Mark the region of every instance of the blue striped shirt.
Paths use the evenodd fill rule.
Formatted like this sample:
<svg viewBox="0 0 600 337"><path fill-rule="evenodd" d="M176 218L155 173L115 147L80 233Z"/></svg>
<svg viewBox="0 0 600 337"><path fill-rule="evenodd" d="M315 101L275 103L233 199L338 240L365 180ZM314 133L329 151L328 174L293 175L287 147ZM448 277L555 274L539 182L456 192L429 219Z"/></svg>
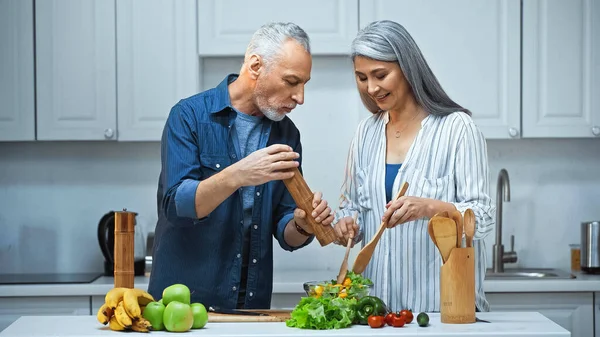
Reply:
<svg viewBox="0 0 600 337"><path fill-rule="evenodd" d="M190 288L193 302L230 308L236 308L241 282L244 213L242 199L242 189L237 190L206 217L198 219L195 210L195 191L200 181L220 172L240 159L236 151L234 124L237 115L230 102L228 85L238 77L230 73L217 87L179 101L171 110L163 132L161 144L161 157L162 169L159 179L157 195L158 220L156 228L152 270L149 283L149 291L156 299L161 298L163 289L173 283L183 283ZM312 236L300 247L291 247L284 241L284 229L293 216L296 206L282 181L274 181L255 187L250 232L250 243L245 308L269 308L271 302L273 270L273 236L284 250L293 251L312 242ZM288 117L279 122L273 122L266 118L261 119L259 149L274 144L286 144L301 154L300 133Z"/></svg>
<svg viewBox="0 0 600 337"><path fill-rule="evenodd" d="M421 127L399 170L394 178L392 195L396 195L402 183L406 181L410 185L405 195L434 199L452 203L462 214L469 207L476 214L476 231L474 236L475 266L476 307L481 311L490 311L483 288L486 266L485 237L493 231L495 208L489 195L487 150L484 136L469 116L461 112L456 112L444 117L429 115L421 122ZM417 312L440 312L440 268L442 264L441 256L430 238L427 229L428 219L419 219L402 224L384 232L364 273L369 278L375 283L373 293L396 310L409 308ZM342 190L342 198L334 223L341 217L351 216L359 211L358 223L360 230L357 240L362 237L362 244L371 240L378 229L387 203L385 190L386 126L390 118L386 111L366 118L359 124L349 152L346 176Z"/></svg>

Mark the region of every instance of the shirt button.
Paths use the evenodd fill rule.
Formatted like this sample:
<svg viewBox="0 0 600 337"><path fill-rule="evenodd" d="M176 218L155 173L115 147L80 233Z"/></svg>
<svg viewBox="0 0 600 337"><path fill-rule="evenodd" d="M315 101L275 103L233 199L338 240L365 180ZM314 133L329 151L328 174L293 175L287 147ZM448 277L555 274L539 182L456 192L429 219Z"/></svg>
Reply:
<svg viewBox="0 0 600 337"><path fill-rule="evenodd" d="M258 229L258 225L255 225L253 226L255 230Z"/></svg>
<svg viewBox="0 0 600 337"><path fill-rule="evenodd" d="M256 192L256 195L259 196L260 196L260 192Z"/></svg>
<svg viewBox="0 0 600 337"><path fill-rule="evenodd" d="M249 295L251 298L253 296L253 292L250 292Z"/></svg>
<svg viewBox="0 0 600 337"><path fill-rule="evenodd" d="M244 225L243 224L243 220L239 222L241 223L240 224Z"/></svg>
<svg viewBox="0 0 600 337"><path fill-rule="evenodd" d="M237 155L233 154L230 156L234 159L237 157L235 156Z"/></svg>
<svg viewBox="0 0 600 337"><path fill-rule="evenodd" d="M258 261L255 259L253 259L252 262L255 263Z"/></svg>
<svg viewBox="0 0 600 337"><path fill-rule="evenodd" d="M237 258L240 258L241 256L242 255L238 253L237 256Z"/></svg>
<svg viewBox="0 0 600 337"><path fill-rule="evenodd" d="M220 168L220 164L217 163L215 166L217 167L215 168Z"/></svg>
<svg viewBox="0 0 600 337"><path fill-rule="evenodd" d="M232 288L233 291L236 291L237 289L234 285Z"/></svg>

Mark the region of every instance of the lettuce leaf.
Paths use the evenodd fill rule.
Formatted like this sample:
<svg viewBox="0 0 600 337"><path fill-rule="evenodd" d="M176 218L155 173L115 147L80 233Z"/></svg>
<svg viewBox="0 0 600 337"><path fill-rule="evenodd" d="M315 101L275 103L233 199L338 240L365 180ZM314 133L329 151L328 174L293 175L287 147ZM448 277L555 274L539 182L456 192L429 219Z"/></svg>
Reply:
<svg viewBox="0 0 600 337"><path fill-rule="evenodd" d="M291 318L285 322L288 327L294 327L304 329L317 329L317 330L346 328L352 324L355 318L355 308L357 301L353 298L325 298L303 297L291 313Z"/></svg>

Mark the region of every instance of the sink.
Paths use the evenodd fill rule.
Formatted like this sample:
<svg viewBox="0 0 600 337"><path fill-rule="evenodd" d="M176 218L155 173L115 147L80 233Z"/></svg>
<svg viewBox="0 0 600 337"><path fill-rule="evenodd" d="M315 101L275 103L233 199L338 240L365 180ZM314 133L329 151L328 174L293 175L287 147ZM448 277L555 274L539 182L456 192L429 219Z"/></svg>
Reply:
<svg viewBox="0 0 600 337"><path fill-rule="evenodd" d="M506 280L511 279L515 280L530 279L573 279L576 277L570 273L561 270L555 269L526 268L525 268L507 268L504 272L498 273L494 273L492 269L487 269L485 279L491 280L496 279L504 279Z"/></svg>

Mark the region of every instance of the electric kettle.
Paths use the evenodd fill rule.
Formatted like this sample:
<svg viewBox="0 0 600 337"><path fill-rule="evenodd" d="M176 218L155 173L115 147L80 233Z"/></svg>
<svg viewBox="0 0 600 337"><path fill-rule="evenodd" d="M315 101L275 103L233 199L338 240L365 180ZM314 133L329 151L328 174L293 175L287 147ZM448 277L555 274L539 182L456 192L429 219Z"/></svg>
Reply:
<svg viewBox="0 0 600 337"><path fill-rule="evenodd" d="M114 246L115 242L114 238L115 232L115 211L108 211L100 220L98 226L98 237L99 245L105 260L104 263L104 276L114 276ZM141 226L135 225L134 256L134 276L142 276L145 272L145 259L146 251L145 247L144 234ZM137 216L137 212L133 214Z"/></svg>

